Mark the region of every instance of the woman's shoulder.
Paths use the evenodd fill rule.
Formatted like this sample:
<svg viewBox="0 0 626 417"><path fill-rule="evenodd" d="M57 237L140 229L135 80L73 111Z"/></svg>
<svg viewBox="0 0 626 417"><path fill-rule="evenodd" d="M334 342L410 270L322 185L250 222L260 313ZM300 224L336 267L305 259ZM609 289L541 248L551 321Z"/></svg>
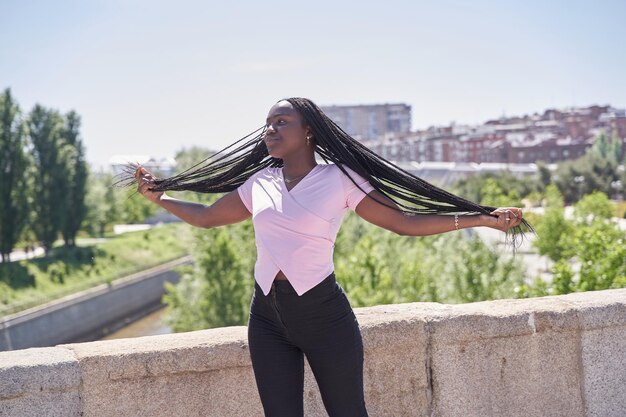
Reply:
<svg viewBox="0 0 626 417"><path fill-rule="evenodd" d="M342 173L339 167L334 163L318 163L318 171L321 175L326 176L330 175L332 176L336 176Z"/></svg>
<svg viewBox="0 0 626 417"><path fill-rule="evenodd" d="M341 168L336 164L330 163L326 165L326 172L323 174L334 177L334 181L338 181L342 183L344 187L350 187L353 183L351 178L357 181L361 182L365 179L352 169L345 164L341 164Z"/></svg>
<svg viewBox="0 0 626 417"><path fill-rule="evenodd" d="M330 172L335 172L340 174L345 177L345 173L341 170L337 164L333 163L329 163L324 165L328 168L325 168ZM342 164L342 168L346 171L351 175L355 172L345 164Z"/></svg>
<svg viewBox="0 0 626 417"><path fill-rule="evenodd" d="M276 168L269 167L265 167L253 173L248 176L245 182L251 184L257 182L258 180L274 178L276 175Z"/></svg>
<svg viewBox="0 0 626 417"><path fill-rule="evenodd" d="M341 172L338 166L334 163L321 163L319 164L321 168L321 169L325 170L329 172Z"/></svg>

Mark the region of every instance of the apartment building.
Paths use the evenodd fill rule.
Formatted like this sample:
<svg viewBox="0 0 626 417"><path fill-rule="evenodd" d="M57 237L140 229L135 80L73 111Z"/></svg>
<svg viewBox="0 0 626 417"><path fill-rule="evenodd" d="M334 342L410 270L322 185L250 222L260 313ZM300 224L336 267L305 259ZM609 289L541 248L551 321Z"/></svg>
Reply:
<svg viewBox="0 0 626 417"><path fill-rule="evenodd" d="M357 140L370 140L392 133L400 134L410 132L411 128L411 106L403 103L394 103L390 104L356 105L342 105L322 106L321 108L328 117L329 117L345 131Z"/></svg>

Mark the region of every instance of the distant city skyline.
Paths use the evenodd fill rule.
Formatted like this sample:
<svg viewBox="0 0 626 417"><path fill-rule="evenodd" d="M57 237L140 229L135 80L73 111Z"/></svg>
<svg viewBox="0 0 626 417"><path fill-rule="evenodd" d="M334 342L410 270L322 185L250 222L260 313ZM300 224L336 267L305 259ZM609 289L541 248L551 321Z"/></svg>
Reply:
<svg viewBox="0 0 626 417"><path fill-rule="evenodd" d="M564 109L549 109L543 112L496 119L480 125L454 125L437 127L405 133L388 134L362 143L369 148L386 159L410 163L423 162L495 163L500 164L534 164L538 162L551 163L579 158L585 154L602 133L608 138L615 138L623 144L617 160L622 161L626 155L626 110L607 106L593 106Z"/></svg>
<svg viewBox="0 0 626 417"><path fill-rule="evenodd" d="M308 96L320 106L405 103L412 107L412 130L453 123L476 125L503 116L524 116L554 108L602 106L626 107L625 67L626 1L490 2L486 1L421 3L405 1L375 2L334 2L319 0L314 7L301 8L276 2L207 3L198 1L160 2L110 0L86 2L32 0L0 3L0 88L10 88L24 112L30 111L35 103L64 112L75 109L83 119L81 131L90 164L104 166L112 156L123 154L171 157L180 149L198 146L219 150L262 125L268 110L275 101L288 96Z"/></svg>

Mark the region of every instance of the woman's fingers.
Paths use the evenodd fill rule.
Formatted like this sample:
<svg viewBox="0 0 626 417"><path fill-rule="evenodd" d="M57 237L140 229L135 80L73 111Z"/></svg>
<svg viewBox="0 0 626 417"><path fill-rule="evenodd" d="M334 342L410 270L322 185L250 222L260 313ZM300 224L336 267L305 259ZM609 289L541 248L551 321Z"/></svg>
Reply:
<svg viewBox="0 0 626 417"><path fill-rule="evenodd" d="M521 208L511 207L513 208L509 208L513 217L512 222L512 227L516 227L522 223L523 213Z"/></svg>
<svg viewBox="0 0 626 417"><path fill-rule="evenodd" d="M135 177L137 178L141 176L142 174L145 176L149 177L153 177L153 175L147 170L142 166L138 166L138 167L135 173Z"/></svg>
<svg viewBox="0 0 626 417"><path fill-rule="evenodd" d="M492 211L490 214L497 216L496 228L505 232L511 228L518 226L522 221L523 214L521 209L516 207L501 207Z"/></svg>
<svg viewBox="0 0 626 417"><path fill-rule="evenodd" d="M143 193L147 187L153 186L155 179L153 175L142 166L139 166L136 171L135 174L136 181L140 192Z"/></svg>
<svg viewBox="0 0 626 417"><path fill-rule="evenodd" d="M143 167L139 166L135 172L135 176L137 184L137 191L146 198L152 201L156 201L164 192L158 191L153 191L149 189L155 185L156 178L148 171Z"/></svg>
<svg viewBox="0 0 626 417"><path fill-rule="evenodd" d="M143 180L140 186L144 191L153 186L154 185L154 181L152 180Z"/></svg>
<svg viewBox="0 0 626 417"><path fill-rule="evenodd" d="M506 213L507 209L505 208L497 208L497 209L491 212L490 214L494 214L499 216Z"/></svg>

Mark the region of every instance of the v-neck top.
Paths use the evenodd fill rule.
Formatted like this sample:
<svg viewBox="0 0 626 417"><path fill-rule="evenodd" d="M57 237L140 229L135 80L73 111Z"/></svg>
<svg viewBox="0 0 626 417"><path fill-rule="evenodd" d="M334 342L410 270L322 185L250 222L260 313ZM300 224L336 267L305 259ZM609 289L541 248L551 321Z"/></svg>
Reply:
<svg viewBox="0 0 626 417"><path fill-rule="evenodd" d="M358 203L375 188L364 178L345 165L343 167L360 187L360 189L334 164L318 164L289 191L286 186L281 167L268 167L257 172L236 189L243 203L252 215L257 253L257 257L254 270L255 279L266 296L269 292L274 279L279 270L283 272L299 296L315 286L334 271L333 252L336 236L345 215L348 209L356 210Z"/></svg>

